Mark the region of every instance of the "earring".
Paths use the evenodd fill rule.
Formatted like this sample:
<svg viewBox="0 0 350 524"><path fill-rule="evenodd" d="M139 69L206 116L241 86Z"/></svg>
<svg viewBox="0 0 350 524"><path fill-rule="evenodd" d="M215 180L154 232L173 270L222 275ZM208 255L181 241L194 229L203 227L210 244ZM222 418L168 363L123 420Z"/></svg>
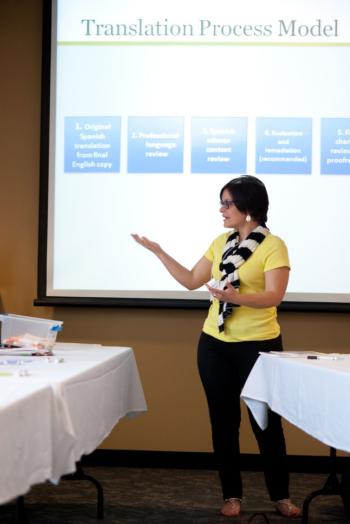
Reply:
<svg viewBox="0 0 350 524"><path fill-rule="evenodd" d="M251 222L252 219L250 215L248 214L245 219L247 223Z"/></svg>

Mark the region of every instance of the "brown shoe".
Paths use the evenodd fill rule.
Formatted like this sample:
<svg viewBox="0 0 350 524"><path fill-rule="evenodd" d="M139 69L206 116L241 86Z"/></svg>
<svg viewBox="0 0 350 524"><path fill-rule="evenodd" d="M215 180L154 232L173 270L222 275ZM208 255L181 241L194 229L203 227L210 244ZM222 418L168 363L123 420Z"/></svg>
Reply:
<svg viewBox="0 0 350 524"><path fill-rule="evenodd" d="M225 516L230 517L235 517L239 516L241 507L241 499L237 498L230 498L225 500L223 505L221 509L221 513Z"/></svg>
<svg viewBox="0 0 350 524"><path fill-rule="evenodd" d="M289 518L297 518L301 517L302 514L301 509L296 506L292 503L290 499L283 499L275 502L276 511L282 516Z"/></svg>

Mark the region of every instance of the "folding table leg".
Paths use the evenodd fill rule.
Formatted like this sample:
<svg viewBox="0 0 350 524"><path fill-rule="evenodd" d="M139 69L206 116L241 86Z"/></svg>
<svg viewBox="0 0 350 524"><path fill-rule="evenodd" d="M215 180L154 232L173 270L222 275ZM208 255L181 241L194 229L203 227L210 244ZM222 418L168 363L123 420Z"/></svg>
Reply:
<svg viewBox="0 0 350 524"><path fill-rule="evenodd" d="M25 509L24 500L24 498L25 497L21 496L16 499L15 511L13 521L14 524L29 524L29 520Z"/></svg>
<svg viewBox="0 0 350 524"><path fill-rule="evenodd" d="M330 472L328 477L323 488L319 490L313 492L308 495L305 499L303 504L302 515L302 524L308 524L308 518L309 506L313 499L319 496L324 496L337 495L342 497L347 490L342 488L336 473L336 450L331 447L330 450Z"/></svg>
<svg viewBox="0 0 350 524"><path fill-rule="evenodd" d="M104 496L103 489L100 483L93 477L85 474L81 465L79 461L76 466L77 466L77 470L73 474L65 475L62 480L84 480L93 483L96 488L97 492L97 520L103 520L104 516Z"/></svg>

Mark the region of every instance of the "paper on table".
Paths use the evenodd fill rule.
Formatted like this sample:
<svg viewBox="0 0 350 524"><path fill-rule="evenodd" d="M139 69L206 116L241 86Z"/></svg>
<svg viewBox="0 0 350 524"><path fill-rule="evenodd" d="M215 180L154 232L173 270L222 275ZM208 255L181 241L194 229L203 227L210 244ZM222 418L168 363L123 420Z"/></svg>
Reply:
<svg viewBox="0 0 350 524"><path fill-rule="evenodd" d="M23 348L0 348L0 357L3 356L25 356L29 355L30 356L39 354L46 355L48 354L47 350L38 350L38 348L32 347L29 348L27 347Z"/></svg>
<svg viewBox="0 0 350 524"><path fill-rule="evenodd" d="M311 358L322 360L322 359L333 360L337 360L344 359L347 355L336 353L325 353L313 351L307 351L309 352L301 351L282 351L284 352L276 351L270 351L268 354L276 356L283 358L300 358L313 359ZM263 352L259 353L263 355Z"/></svg>
<svg viewBox="0 0 350 524"><path fill-rule="evenodd" d="M322 353L314 351L306 351L308 352L302 351L271 351L267 354L274 355L281 357L290 358L295 358L306 357L311 355L320 356L325 354L323 353Z"/></svg>

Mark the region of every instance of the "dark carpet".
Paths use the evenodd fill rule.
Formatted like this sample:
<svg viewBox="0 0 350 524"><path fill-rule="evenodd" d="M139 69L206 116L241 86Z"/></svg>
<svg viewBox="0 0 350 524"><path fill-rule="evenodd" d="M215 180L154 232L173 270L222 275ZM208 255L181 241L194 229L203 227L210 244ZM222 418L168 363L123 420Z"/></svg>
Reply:
<svg viewBox="0 0 350 524"><path fill-rule="evenodd" d="M206 524L222 524L232 522L239 524L247 523L254 513L264 513L271 524L286 524L288 520L277 515L267 496L262 472L243 472L244 492L241 517L230 519L220 515L221 496L216 472L199 470L154 469L89 467L84 469L86 473L93 476L101 482L104 491L105 523L110 524L187 524L191 523ZM25 497L25 505L30 524L78 524L103 522L96 519L96 490L90 482L62 480L58 486L48 484L36 486ZM349 522L344 510L341 498L336 495L316 498L310 505L309 523L313 524ZM306 474L292 473L291 478L291 497L295 503L302 505L304 499L310 492L322 488L327 476L323 474ZM4 524L13 523L14 505L8 504L0 507L0 522ZM251 524L265 523L267 521L261 516L257 515ZM294 521L301 522L301 518Z"/></svg>

